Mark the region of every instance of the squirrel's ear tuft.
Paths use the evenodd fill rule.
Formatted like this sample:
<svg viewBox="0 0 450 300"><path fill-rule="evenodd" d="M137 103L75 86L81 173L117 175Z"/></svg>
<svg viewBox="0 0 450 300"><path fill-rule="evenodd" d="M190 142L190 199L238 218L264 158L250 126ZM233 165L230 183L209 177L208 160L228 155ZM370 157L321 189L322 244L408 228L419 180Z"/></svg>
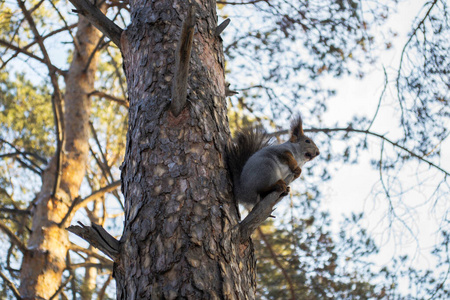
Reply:
<svg viewBox="0 0 450 300"><path fill-rule="evenodd" d="M300 115L298 113L298 115L294 117L294 118L291 122L291 134L290 141L293 142L297 141L300 137L304 135L302 124L302 120Z"/></svg>

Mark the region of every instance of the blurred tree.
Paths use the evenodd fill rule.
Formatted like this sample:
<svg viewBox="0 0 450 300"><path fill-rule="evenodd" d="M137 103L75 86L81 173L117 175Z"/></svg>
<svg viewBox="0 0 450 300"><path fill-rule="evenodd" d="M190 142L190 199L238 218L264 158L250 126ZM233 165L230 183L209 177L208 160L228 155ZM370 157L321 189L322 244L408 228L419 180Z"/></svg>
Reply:
<svg viewBox="0 0 450 300"><path fill-rule="evenodd" d="M6 266L10 278L20 282L19 288L10 288L18 298L19 292L21 299L54 298L71 285L73 300L79 291L82 299L91 299L92 288L98 285L95 269L112 267L110 262L90 249L85 249L73 244L68 239L67 228L77 210L86 210L85 217L102 225L109 216L105 208L105 192L112 191L119 186L117 171L114 177L110 167L117 167L123 154L126 109L121 111L118 104L97 101L93 106L91 99L101 97L108 98L108 94L117 93L117 99L124 98L125 89L112 88L123 71L101 63L101 69L97 68L100 49L112 61L117 58L117 49L106 50L103 35L85 19L68 14L65 2L53 1L1 2L1 31L0 43L2 47L1 74L2 135L1 140L3 161L2 166L2 198L0 227L12 243L7 247ZM86 268L86 276L79 280L78 268ZM100 8L114 10L114 4L103 4ZM71 259L69 249L80 256ZM67 38L71 39L72 50L66 45ZM104 80L95 84L95 76ZM89 190L98 191L89 197ZM90 209L86 206L93 201L94 205ZM9 279L2 273L5 284ZM102 87L108 88L108 93L103 92ZM115 101L123 105L125 100ZM96 137L102 133L101 140Z"/></svg>

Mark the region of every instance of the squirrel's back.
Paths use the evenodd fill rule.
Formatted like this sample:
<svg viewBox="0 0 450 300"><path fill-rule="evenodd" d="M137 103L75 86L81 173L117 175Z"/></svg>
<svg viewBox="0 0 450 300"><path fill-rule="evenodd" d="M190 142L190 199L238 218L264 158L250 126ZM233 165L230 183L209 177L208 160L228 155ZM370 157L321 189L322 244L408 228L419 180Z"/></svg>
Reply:
<svg viewBox="0 0 450 300"><path fill-rule="evenodd" d="M243 168L245 164L252 155L261 149L270 145L270 139L267 133L262 128L258 127L251 127L242 130L238 132L234 140L234 143L232 142L227 145L225 149L226 155L226 159L229 169L231 172L233 183L236 188L239 184L240 176L242 172Z"/></svg>

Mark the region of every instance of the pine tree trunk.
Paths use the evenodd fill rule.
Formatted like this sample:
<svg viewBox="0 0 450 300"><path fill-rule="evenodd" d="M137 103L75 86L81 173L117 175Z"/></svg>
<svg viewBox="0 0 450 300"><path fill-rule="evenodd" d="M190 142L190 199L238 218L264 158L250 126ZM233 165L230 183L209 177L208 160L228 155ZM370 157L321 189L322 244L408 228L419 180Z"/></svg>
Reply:
<svg viewBox="0 0 450 300"><path fill-rule="evenodd" d="M229 136L226 110L223 49L220 37L215 36L217 21L215 1L203 0L193 2L196 7L196 28L190 61L188 102L179 116L174 117L169 110L172 79L174 75L174 54L188 7L187 1L130 1L132 22L122 36L122 48L130 98L129 125L125 160L122 169L122 187L125 198L125 227L121 242L120 257L115 269L118 299L253 299L255 291L255 262L251 241L241 245L235 231L239 221L239 214L231 193L230 182L223 158L223 148Z"/></svg>
<svg viewBox="0 0 450 300"><path fill-rule="evenodd" d="M56 168L56 161L55 156L42 177L42 185L41 190L36 199L32 214L32 231L27 246L28 250L24 255L21 270L21 282L19 290L23 299L49 299L60 288L62 274L66 266L66 256L69 245L68 234L65 228L70 222L70 217L65 224L59 225L66 214L71 203L78 195L79 189L84 176L88 155L89 121L91 105L88 95L94 88L94 78L97 62L97 55L95 55L87 68L87 63L101 35L86 19L80 17L76 36L79 48L74 51L72 63L65 79L66 83L66 92L64 98L64 110L65 146L63 158L60 186L55 196L52 197Z"/></svg>

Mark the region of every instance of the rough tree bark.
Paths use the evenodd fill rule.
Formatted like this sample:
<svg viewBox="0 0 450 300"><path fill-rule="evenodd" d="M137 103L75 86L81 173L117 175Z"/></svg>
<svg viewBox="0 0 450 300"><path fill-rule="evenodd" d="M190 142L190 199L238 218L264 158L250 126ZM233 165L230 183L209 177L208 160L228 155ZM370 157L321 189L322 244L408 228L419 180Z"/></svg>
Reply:
<svg viewBox="0 0 450 300"><path fill-rule="evenodd" d="M131 13L131 23L122 35L121 42L130 100L129 125L125 158L122 168L122 188L125 199L125 221L119 257L116 262L115 273L118 299L253 299L255 290L255 263L251 241L239 242L238 230L239 214L231 193L230 182L223 158L223 148L230 135L226 113L224 70L224 59L220 37L215 35L217 25L216 4L213 0L192 1L196 12L196 24L188 78L188 91L187 102L180 114L175 118L170 109L171 89L175 65L175 54L183 21L187 16L189 1L130 1Z"/></svg>
<svg viewBox="0 0 450 300"><path fill-rule="evenodd" d="M73 60L65 78L66 88L64 99L64 110L65 146L63 157L59 189L52 197L56 168L56 158L54 157L42 177L42 184L41 191L37 196L32 212L32 232L28 241L27 250L24 254L21 269L21 281L19 291L23 299L49 299L57 290L61 283L62 274L66 266L66 256L69 245L68 234L65 228L70 223L71 217L67 218L65 224L60 224L73 200L78 196L79 189L85 173L85 166L87 161L89 148L88 141L90 129L89 124L91 105L88 94L94 90L94 78L97 62L97 56L95 54L88 67L88 60L102 34L84 18L80 16L76 37L78 43L73 55Z"/></svg>

